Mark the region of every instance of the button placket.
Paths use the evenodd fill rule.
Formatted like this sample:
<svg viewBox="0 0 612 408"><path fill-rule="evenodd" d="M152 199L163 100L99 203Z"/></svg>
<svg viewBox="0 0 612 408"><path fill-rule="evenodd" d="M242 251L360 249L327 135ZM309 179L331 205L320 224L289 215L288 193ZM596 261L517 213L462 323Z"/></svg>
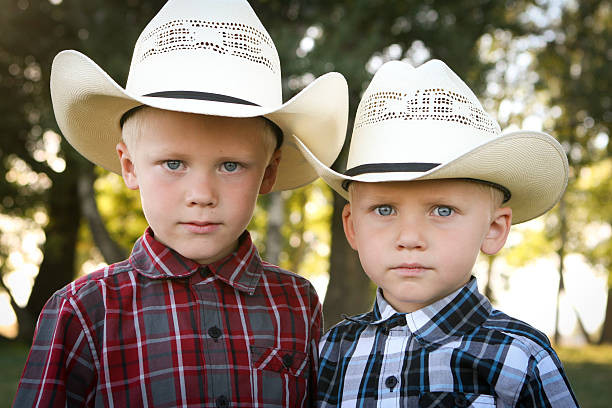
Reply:
<svg viewBox="0 0 612 408"><path fill-rule="evenodd" d="M394 398L399 402L401 382L401 372L404 352L409 338L409 332L405 326L397 326L382 332L387 335L380 376L379 391L382 395L386 394L387 396L391 393L395 394ZM393 404L390 400L385 399L388 403Z"/></svg>

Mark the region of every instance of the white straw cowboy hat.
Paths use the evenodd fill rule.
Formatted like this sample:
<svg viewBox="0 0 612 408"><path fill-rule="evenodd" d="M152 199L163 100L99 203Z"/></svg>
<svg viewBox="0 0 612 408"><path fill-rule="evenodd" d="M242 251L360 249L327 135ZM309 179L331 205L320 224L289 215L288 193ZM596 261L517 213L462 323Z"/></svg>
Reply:
<svg viewBox="0 0 612 408"><path fill-rule="evenodd" d="M329 73L321 76L289 101L283 104L280 65L276 47L266 30L246 0L170 0L148 24L136 42L126 87L122 88L88 57L74 50L61 51L53 62L51 76L51 95L57 122L63 134L73 147L89 160L115 173L121 173L115 147L121 139L120 119L128 110L144 105L167 110L231 117L249 117L264 116L280 127L284 135L283 153L274 190L291 189L311 182L318 176L292 141L292 134L314 151L322 162L331 165L339 153L345 138L348 112L348 86L340 73Z"/></svg>
<svg viewBox="0 0 612 408"><path fill-rule="evenodd" d="M532 131L518 131L502 133L497 122L485 112L477 98L465 83L442 61L432 60L416 68L405 62L394 61L386 63L378 70L364 94L357 110L345 175L338 173L329 168L309 146L296 142L322 178L343 197L348 198L347 187L351 181L370 182L402 181L453 178L475 179L494 185L506 193L506 205L512 208L514 224L534 218L549 210L562 196L568 181L568 162L562 147L554 138L544 133Z"/></svg>

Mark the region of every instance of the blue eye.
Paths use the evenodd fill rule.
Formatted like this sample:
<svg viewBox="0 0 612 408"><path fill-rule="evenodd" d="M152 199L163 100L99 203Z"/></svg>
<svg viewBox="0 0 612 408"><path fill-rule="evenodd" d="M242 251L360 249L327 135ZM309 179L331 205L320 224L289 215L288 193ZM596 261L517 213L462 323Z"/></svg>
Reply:
<svg viewBox="0 0 612 408"><path fill-rule="evenodd" d="M376 215L377 214L383 216L389 216L395 213L394 209L389 205L382 205L375 208Z"/></svg>
<svg viewBox="0 0 612 408"><path fill-rule="evenodd" d="M449 207L445 206L439 206L434 209L434 214L438 216L444 217L448 217L449 216L453 213L453 209Z"/></svg>
<svg viewBox="0 0 612 408"><path fill-rule="evenodd" d="M238 163L234 162L224 162L222 165L224 171L231 172L235 172L238 168Z"/></svg>
<svg viewBox="0 0 612 408"><path fill-rule="evenodd" d="M173 170L178 170L182 163L180 160L169 160L165 162L165 163L168 169Z"/></svg>

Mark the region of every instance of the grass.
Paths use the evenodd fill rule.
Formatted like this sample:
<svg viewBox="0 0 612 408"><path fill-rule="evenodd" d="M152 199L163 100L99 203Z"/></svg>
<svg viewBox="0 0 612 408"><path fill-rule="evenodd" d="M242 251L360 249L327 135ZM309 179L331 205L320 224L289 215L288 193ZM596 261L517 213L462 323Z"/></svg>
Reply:
<svg viewBox="0 0 612 408"><path fill-rule="evenodd" d="M12 403L28 352L29 347L25 345L0 342L0 407L10 407Z"/></svg>
<svg viewBox="0 0 612 408"><path fill-rule="evenodd" d="M587 346L575 348L565 347L557 348L558 355L563 362L570 383L582 408L610 408L612 399L612 344L602 346ZM0 343L0 408L9 407L12 402L28 351L28 346L16 344Z"/></svg>
<svg viewBox="0 0 612 408"><path fill-rule="evenodd" d="M586 346L577 348L561 347L557 349L558 354L563 363L568 378L577 398L579 403L582 408L610 408L612 399L612 345L604 345L600 346Z"/></svg>

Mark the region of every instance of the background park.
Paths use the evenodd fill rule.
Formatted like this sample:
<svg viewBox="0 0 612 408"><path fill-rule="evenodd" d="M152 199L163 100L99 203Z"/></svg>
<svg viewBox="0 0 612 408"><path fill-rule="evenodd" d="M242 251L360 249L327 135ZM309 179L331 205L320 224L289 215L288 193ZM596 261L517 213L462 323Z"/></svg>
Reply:
<svg viewBox="0 0 612 408"><path fill-rule="evenodd" d="M566 150L570 165L570 182L563 200L549 214L514 228L506 248L498 256L480 258L474 271L480 286L498 308L543 330L556 346L582 407L610 407L612 402L612 145L609 140L612 120L612 3L599 0L253 0L249 1L277 46L281 60L285 101L323 73L336 70L346 76L350 91L349 133L361 94L382 62L401 58L417 66L431 58L443 59L476 92L484 106L508 130L523 128L546 131L558 139ZM135 40L146 24L165 2L161 0L0 0L0 367L0 407L10 406L32 337L37 315L51 294L75 278L98 267L125 258L146 224L138 203L138 195L124 187L121 177L89 164L61 138L51 107L49 80L52 58L62 49L76 49L88 55L121 84L125 83ZM327 329L345 314L359 313L371 308L374 291L342 233L340 216L344 201L319 180L301 189L261 196L250 229L264 259L306 276L314 282L322 302ZM344 171L348 143L334 168Z"/></svg>

